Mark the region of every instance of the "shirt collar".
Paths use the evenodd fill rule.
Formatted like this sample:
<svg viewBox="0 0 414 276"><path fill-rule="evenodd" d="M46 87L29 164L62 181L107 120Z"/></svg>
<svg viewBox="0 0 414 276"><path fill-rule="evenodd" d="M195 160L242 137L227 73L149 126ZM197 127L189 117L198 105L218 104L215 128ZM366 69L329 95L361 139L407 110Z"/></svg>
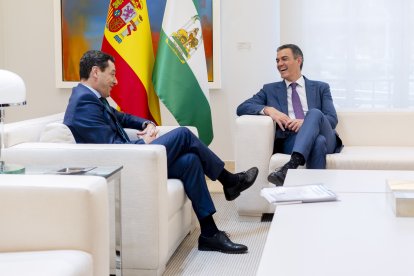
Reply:
<svg viewBox="0 0 414 276"><path fill-rule="evenodd" d="M79 83L84 86L93 92L93 94L95 94L97 98L101 98L102 97L98 91L87 85L83 83Z"/></svg>
<svg viewBox="0 0 414 276"><path fill-rule="evenodd" d="M305 81L303 75L299 78L299 79L295 81L300 87L305 87ZM292 82L291 82L287 80L285 80L286 87L289 88L289 87Z"/></svg>

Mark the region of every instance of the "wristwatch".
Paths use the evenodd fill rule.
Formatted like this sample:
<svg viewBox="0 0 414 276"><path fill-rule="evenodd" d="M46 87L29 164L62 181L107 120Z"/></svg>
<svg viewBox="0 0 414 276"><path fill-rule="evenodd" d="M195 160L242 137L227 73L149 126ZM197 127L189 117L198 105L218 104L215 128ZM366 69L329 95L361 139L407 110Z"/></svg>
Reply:
<svg viewBox="0 0 414 276"><path fill-rule="evenodd" d="M150 124L151 124L155 126L156 128L156 124L154 122L147 120L149 121L145 121L142 125L142 129L145 129L149 123Z"/></svg>

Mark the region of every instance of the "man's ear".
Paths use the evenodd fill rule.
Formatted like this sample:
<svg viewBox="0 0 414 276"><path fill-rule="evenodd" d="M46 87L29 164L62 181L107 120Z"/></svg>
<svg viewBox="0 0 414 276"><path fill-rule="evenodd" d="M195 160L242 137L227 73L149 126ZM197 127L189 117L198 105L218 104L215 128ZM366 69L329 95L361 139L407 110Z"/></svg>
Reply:
<svg viewBox="0 0 414 276"><path fill-rule="evenodd" d="M97 66L93 66L91 69L90 77L97 78L98 74L99 67Z"/></svg>
<svg viewBox="0 0 414 276"><path fill-rule="evenodd" d="M301 66L303 61L303 58L300 56L298 56L297 59L299 63L299 66Z"/></svg>

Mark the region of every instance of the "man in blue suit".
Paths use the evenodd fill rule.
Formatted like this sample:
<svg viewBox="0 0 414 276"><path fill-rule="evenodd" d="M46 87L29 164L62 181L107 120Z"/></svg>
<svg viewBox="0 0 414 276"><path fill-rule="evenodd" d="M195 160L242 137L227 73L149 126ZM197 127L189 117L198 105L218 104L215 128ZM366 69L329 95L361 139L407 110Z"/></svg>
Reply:
<svg viewBox="0 0 414 276"><path fill-rule="evenodd" d="M268 176L268 181L278 186L282 186L284 182L288 169L294 169L306 163L306 167L310 169L326 169L326 154L338 152L342 149L342 143L335 130L338 120L328 83L306 79L301 73L304 58L301 50L298 46L291 44L281 45L277 50L277 68L284 81L265 84L261 90L251 98L239 105L237 109L237 115L263 115L270 116L276 124L275 145L274 151L291 155L289 162L277 169Z"/></svg>
<svg viewBox="0 0 414 276"><path fill-rule="evenodd" d="M181 179L184 185L184 189L191 202L200 224L201 232L199 239L199 250L210 251L218 251L226 253L245 253L249 249L245 245L233 243L225 232L218 230L212 216L216 211L205 180L205 174L212 180L218 180L222 183L225 196L227 200L233 200L254 183L258 173L258 168L252 168L245 172L233 174L224 169L224 162L221 160L190 131L184 127L180 127L156 139L157 130L155 124L148 120L120 112L109 106L106 98L110 96L111 88L117 84L115 62L113 57L100 51L91 50L85 53L80 60L80 84L73 88L64 118L64 124L68 126L73 134L77 143L86 143L155 144L166 146L167 158L168 177ZM130 128L137 129L137 140L130 141L123 128Z"/></svg>

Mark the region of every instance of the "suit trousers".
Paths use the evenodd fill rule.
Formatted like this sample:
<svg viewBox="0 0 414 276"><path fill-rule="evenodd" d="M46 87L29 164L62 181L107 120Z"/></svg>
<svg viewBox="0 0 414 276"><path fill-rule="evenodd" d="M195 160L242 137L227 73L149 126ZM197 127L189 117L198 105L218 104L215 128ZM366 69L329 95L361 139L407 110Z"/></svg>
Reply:
<svg viewBox="0 0 414 276"><path fill-rule="evenodd" d="M199 220L207 216L214 214L216 210L207 186L205 175L215 181L224 168L224 162L204 144L187 128L180 127L165 134L154 140L151 144L165 145L167 154L168 178L176 178L182 180L186 194L191 201L194 210Z"/></svg>
<svg viewBox="0 0 414 276"><path fill-rule="evenodd" d="M289 131L282 133L276 136L286 136L282 139L283 143L281 151L286 154L292 154L292 152L297 152L303 155L306 161L306 167L309 169L326 169L326 155L329 154L334 153L336 148L336 134L329 122L320 110L316 109L310 109L306 115L303 124L297 133Z"/></svg>

